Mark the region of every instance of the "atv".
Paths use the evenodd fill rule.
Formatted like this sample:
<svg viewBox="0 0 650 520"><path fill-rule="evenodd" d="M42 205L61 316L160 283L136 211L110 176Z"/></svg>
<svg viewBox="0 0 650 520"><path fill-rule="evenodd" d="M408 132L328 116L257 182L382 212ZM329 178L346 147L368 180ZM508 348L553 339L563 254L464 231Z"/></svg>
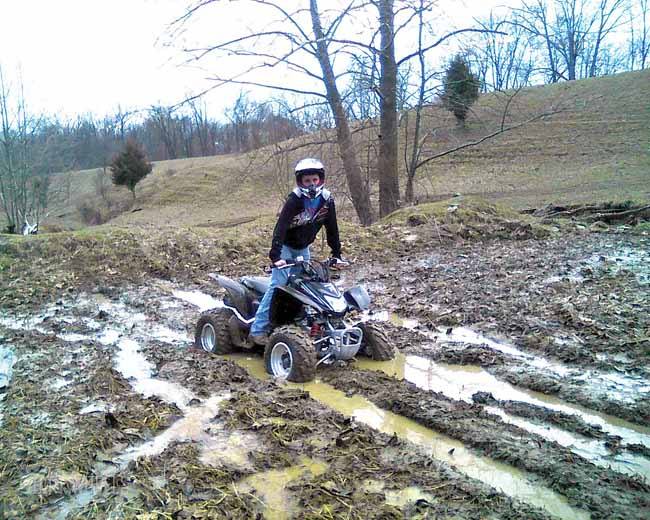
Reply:
<svg viewBox="0 0 650 520"><path fill-rule="evenodd" d="M270 319L272 331L264 348L264 359L267 372L273 376L295 382L306 382L314 379L317 366L353 359L357 353L365 354L375 360L385 361L394 358L394 350L379 324L375 322L359 322L353 325L345 321L349 312L367 310L371 299L363 286L356 286L342 292L331 282L329 264L325 262L303 260L299 258L280 269L290 269L287 285L275 287L270 308ZM226 277L210 274L212 278L226 291L223 306L204 312L196 324L195 345L210 353L227 354L236 349L252 349L256 347L248 337L259 303L269 287L270 277L245 276L236 281Z"/></svg>

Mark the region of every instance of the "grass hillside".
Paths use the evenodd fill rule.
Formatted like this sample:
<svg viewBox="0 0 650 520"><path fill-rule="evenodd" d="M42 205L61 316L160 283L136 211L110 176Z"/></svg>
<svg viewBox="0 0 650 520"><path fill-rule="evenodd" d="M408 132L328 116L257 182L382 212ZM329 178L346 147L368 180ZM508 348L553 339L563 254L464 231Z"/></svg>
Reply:
<svg viewBox="0 0 650 520"><path fill-rule="evenodd" d="M434 200L455 193L478 196L517 208L536 207L549 203L573 203L632 199L642 201L650 200L650 70L526 89L510 101L506 126L528 120L541 112L554 111L553 115L526 125L478 145L428 163L417 175L416 192L419 201ZM60 175L53 185L60 194L48 217L48 223L67 229L83 227L77 208L83 202L112 216L110 223L117 226L170 227L184 226L221 227L275 214L292 183L290 165L301 156L316 155L322 157L330 172L328 181L336 193L343 215L353 220L354 214L347 198L337 151L333 144L306 145L311 140L321 141L334 135L327 133L318 137L308 136L280 145L286 148L299 148L281 159L272 158L273 146L242 156L220 156L156 162L153 173L137 187L137 202L132 203L126 189L109 187L107 196L112 208L105 207L95 188L96 169ZM490 133L500 126L508 94L489 94L482 97L474 107L465 128L457 126L452 115L438 106L428 107L423 128L431 134L425 154L436 154ZM376 148L377 129L369 122L357 127L358 155L369 178L373 179L372 167L364 163L368 149ZM406 139L408 124L404 118L401 136L402 147ZM63 196L65 183L70 186L70 197Z"/></svg>

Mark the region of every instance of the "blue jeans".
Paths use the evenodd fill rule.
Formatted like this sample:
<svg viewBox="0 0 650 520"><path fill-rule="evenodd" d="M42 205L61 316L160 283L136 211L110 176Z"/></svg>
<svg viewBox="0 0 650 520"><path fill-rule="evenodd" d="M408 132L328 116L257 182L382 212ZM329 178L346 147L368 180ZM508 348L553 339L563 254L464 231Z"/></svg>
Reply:
<svg viewBox="0 0 650 520"><path fill-rule="evenodd" d="M255 316L255 320L252 325L250 330L250 334L255 336L268 333L270 328L270 307L273 294L275 287L286 285L291 269L281 269L273 268L272 272L270 285L268 290L265 294L260 303ZM310 254L309 247L302 249L296 249L283 245L281 251L281 258L290 263L298 257L302 256L304 260L310 260Z"/></svg>

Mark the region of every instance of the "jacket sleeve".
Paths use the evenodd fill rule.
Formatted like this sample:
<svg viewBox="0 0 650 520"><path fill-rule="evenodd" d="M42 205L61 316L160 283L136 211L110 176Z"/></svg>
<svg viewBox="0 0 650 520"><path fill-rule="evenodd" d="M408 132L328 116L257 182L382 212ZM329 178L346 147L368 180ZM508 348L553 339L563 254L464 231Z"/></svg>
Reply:
<svg viewBox="0 0 650 520"><path fill-rule="evenodd" d="M330 208L329 207L328 217L325 225L327 236L327 243L331 250L332 257L341 258L341 247L334 200L332 197L329 202Z"/></svg>
<svg viewBox="0 0 650 520"><path fill-rule="evenodd" d="M271 248L269 254L272 264L281 259L281 250L284 243L291 219L295 215L296 198L292 193L285 203L282 209L274 229Z"/></svg>

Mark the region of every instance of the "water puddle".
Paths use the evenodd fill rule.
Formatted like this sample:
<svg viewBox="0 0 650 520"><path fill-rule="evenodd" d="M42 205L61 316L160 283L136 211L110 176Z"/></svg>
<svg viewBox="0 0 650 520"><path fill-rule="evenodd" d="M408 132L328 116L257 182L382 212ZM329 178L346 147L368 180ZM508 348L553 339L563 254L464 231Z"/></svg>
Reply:
<svg viewBox="0 0 650 520"><path fill-rule="evenodd" d="M394 313L385 310L372 313L365 314L362 319L362 321L372 320L381 321L386 321L392 323L393 325L411 330L415 330L421 324L415 319L403 318Z"/></svg>
<svg viewBox="0 0 650 520"><path fill-rule="evenodd" d="M217 415L222 402L231 396L227 394L211 397L201 404L196 406L188 407L184 410L185 415L173 424L169 428L153 439L139 446L131 448L122 454L118 459L122 465L142 457L148 457L159 455L173 442L184 442L193 441L199 443L206 452L208 446L216 449L214 436L209 433L208 428L212 419ZM224 451L223 455L229 460L243 460L243 456L235 451L229 455L225 444L220 444L217 448Z"/></svg>
<svg viewBox="0 0 650 520"><path fill-rule="evenodd" d="M397 436L425 448L431 457L450 464L466 475L481 481L497 489L510 496L544 509L554 516L567 519L589 519L588 513L571 507L564 497L543 486L533 484L526 473L505 464L475 455L465 448L462 443L424 427L409 419L379 408L368 400L358 395L348 397L342 392L327 384L316 381L305 384L288 384L306 390L311 397L326 406L384 433ZM252 375L261 379L269 379L261 359L237 355L226 356L248 370Z"/></svg>
<svg viewBox="0 0 650 520"><path fill-rule="evenodd" d="M386 483L382 481L372 479L368 479L362 482L360 492L365 493L374 494L383 493L387 504L403 509L410 504L425 501L428 503L434 503L437 501L434 495L417 486L412 486L402 489L386 489Z"/></svg>
<svg viewBox="0 0 650 520"><path fill-rule="evenodd" d="M64 341L69 342L73 342L92 341L92 338L90 336L77 333L63 333L56 336Z"/></svg>
<svg viewBox="0 0 650 520"><path fill-rule="evenodd" d="M189 343L193 341L187 333L176 331L164 325L157 324L149 329L150 337L165 343L174 344L176 345Z"/></svg>
<svg viewBox="0 0 650 520"><path fill-rule="evenodd" d="M622 248L621 250L612 253L608 252L605 254L595 254L588 258L583 263L591 267L609 269L613 275L624 269L634 273L640 284L650 284L650 252L647 250L627 248Z"/></svg>
<svg viewBox="0 0 650 520"><path fill-rule="evenodd" d="M16 361L15 355L11 349L7 347L0 346L0 426L3 421L3 415L1 406L5 396L5 392L9 385L13 374L13 367Z"/></svg>
<svg viewBox="0 0 650 520"><path fill-rule="evenodd" d="M619 435L626 443L637 443L650 446L650 428L645 428L611 416L566 403L556 398L537 392L517 388L508 383L501 381L478 366L466 365L449 365L437 363L430 359L419 356L398 353L393 361L377 362L361 357L356 359L355 366L364 369L381 371L391 376L411 382L420 388L440 393L450 398L471 403L473 395L477 392L490 392L496 399L520 401L579 416L590 424L599 425L604 431L613 435ZM629 474L641 475L650 478L650 461L644 457L626 453L613 456L601 442L574 435L555 427L543 427L521 418L515 418L494 407L489 410L499 415L506 421L555 441L565 446L574 448L577 453L597 464Z"/></svg>
<svg viewBox="0 0 650 520"><path fill-rule="evenodd" d="M3 313L0 317L0 326L10 330L23 330L27 331L34 330L43 334L48 333L46 329L40 326L43 323L51 316L51 314L45 313L38 316L12 317Z"/></svg>
<svg viewBox="0 0 650 520"><path fill-rule="evenodd" d="M105 403L91 403L83 408L77 412L81 415L96 413L102 413L110 410L111 408Z"/></svg>
<svg viewBox="0 0 650 520"><path fill-rule="evenodd" d="M400 327L416 331L439 345L465 343L463 344L483 345L491 349L511 356L534 368L551 371L561 377L570 377L593 389L594 393L603 394L612 399L627 402L635 402L645 394L650 394L650 383L642 377L618 372L605 372L572 368L557 362L551 361L540 356L531 355L504 341L497 341L489 338L466 327L459 327L447 329L439 328L436 332L430 331L420 325L417 320L400 317L396 314L385 311L381 311L363 318L381 321L388 321Z"/></svg>
<svg viewBox="0 0 650 520"><path fill-rule="evenodd" d="M290 513L295 512L295 506L291 503L286 490L286 486L302 477L319 476L327 471L327 465L322 462L303 457L297 465L280 470L273 470L255 474L234 485L236 492L255 492L261 499L265 507L263 517L269 520L284 520L294 516Z"/></svg>
<svg viewBox="0 0 650 520"><path fill-rule="evenodd" d="M186 291L174 290L172 294L177 298L188 302L198 307L201 312L211 309L223 306L223 302L214 298L211 296L199 291Z"/></svg>
<svg viewBox="0 0 650 520"><path fill-rule="evenodd" d="M386 500L387 504L402 508L411 503L416 503L420 501L425 501L429 503L433 503L436 502L435 498L432 494L424 492L420 487L411 486L413 487L408 487L402 490L389 490L385 491Z"/></svg>
<svg viewBox="0 0 650 520"><path fill-rule="evenodd" d="M15 355L11 349L7 347L0 346L0 390L8 387L13 373L13 367L16 361Z"/></svg>
<svg viewBox="0 0 650 520"><path fill-rule="evenodd" d="M556 283L565 280L577 283L583 283L587 278L592 276L594 269L603 270L614 275L623 270L627 270L633 273L640 284L650 284L650 252L642 249L634 249L626 247L614 252L608 251L601 253L597 253L581 260L574 266L569 265L569 267L559 274L548 277L542 283L549 284Z"/></svg>
<svg viewBox="0 0 650 520"><path fill-rule="evenodd" d="M175 404L183 411L187 410L189 402L197 398L194 394L185 388L173 382L151 377L154 367L139 350L139 344L128 337L118 340L117 346L119 350L114 358L117 370L128 380L132 380L131 384L134 390L146 397L156 396L169 403Z"/></svg>
<svg viewBox="0 0 650 520"><path fill-rule="evenodd" d="M72 496L61 501L56 504L56 511L52 508L46 508L46 510L35 517L39 520L65 520L74 514L74 512L83 508L89 504L96 495L99 488L95 486L89 488L85 488L79 491Z"/></svg>
<svg viewBox="0 0 650 520"><path fill-rule="evenodd" d="M73 380L60 377L54 380L50 383L50 387L54 390L59 390L68 386L73 383Z"/></svg>

